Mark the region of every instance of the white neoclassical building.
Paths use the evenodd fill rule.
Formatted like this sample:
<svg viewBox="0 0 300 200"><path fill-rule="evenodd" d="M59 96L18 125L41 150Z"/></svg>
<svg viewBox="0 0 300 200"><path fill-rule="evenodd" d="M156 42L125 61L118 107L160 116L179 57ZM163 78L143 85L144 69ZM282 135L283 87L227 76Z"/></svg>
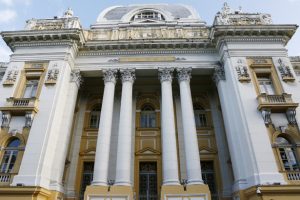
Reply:
<svg viewBox="0 0 300 200"><path fill-rule="evenodd" d="M24 30L2 32L1 36L13 52L8 63L0 63L0 200L134 200L255 200L298 200L300 195L300 133L299 129L300 117L298 104L300 100L300 57L289 58L285 46L297 29L297 25L273 23L270 14L250 13L239 10L233 10L226 4L216 15L212 25L207 25L193 8L182 5L157 4L153 5L135 5L110 7L101 12L96 22L88 29L83 29L78 18L74 17L71 8L61 17L28 20Z"/></svg>

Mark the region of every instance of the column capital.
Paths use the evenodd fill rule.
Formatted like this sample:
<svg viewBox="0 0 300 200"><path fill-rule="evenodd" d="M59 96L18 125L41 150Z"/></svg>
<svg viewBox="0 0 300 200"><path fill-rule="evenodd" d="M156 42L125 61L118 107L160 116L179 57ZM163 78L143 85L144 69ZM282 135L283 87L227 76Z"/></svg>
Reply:
<svg viewBox="0 0 300 200"><path fill-rule="evenodd" d="M173 74L174 68L159 68L158 70L159 74L159 78L161 82L168 81L170 81L171 82L173 78Z"/></svg>
<svg viewBox="0 0 300 200"><path fill-rule="evenodd" d="M221 65L216 65L215 68L213 76L213 79L216 84L217 86L219 82L221 80L226 80L225 72L224 67L221 63Z"/></svg>
<svg viewBox="0 0 300 200"><path fill-rule="evenodd" d="M126 82L130 82L132 83L134 82L136 78L135 73L135 69L120 69L120 71L122 83Z"/></svg>
<svg viewBox="0 0 300 200"><path fill-rule="evenodd" d="M190 80L192 76L191 77L192 68L190 67L186 68L178 68L176 69L177 73L177 77L179 82L184 81L190 81Z"/></svg>
<svg viewBox="0 0 300 200"><path fill-rule="evenodd" d="M103 70L103 77L104 83L111 82L116 83L117 77L117 69L107 69Z"/></svg>

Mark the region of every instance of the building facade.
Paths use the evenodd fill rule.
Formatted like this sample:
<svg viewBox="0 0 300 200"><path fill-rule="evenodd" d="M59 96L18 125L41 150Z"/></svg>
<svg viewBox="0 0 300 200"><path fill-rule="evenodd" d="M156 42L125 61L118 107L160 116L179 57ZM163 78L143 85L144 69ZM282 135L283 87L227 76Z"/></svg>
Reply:
<svg viewBox="0 0 300 200"><path fill-rule="evenodd" d="M78 18L73 16L73 11L69 8L63 16L50 19L32 19L27 21L24 30L1 32L3 39L13 52L9 63L0 63L0 109L1 113L0 146L0 200L50 199L87 200L159 200L210 200L224 199L244 200L249 199L298 200L300 195L300 134L299 129L300 117L298 104L300 100L300 61L298 57L289 58L285 46L297 29L297 25L283 25L273 24L270 14L248 13L241 10L232 10L226 3L216 15L213 25L207 25L193 8L184 5L155 4L110 7L101 12L96 22L88 29L83 29Z"/></svg>

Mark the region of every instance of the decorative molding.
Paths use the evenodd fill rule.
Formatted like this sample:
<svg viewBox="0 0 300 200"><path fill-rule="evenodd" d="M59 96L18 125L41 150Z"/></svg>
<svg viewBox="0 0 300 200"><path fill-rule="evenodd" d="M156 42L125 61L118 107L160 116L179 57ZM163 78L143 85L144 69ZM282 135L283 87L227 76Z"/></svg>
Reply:
<svg viewBox="0 0 300 200"><path fill-rule="evenodd" d="M159 68L158 70L159 76L159 80L160 78L161 83L165 81L169 81L172 82L173 76L173 74L174 68Z"/></svg>
<svg viewBox="0 0 300 200"><path fill-rule="evenodd" d="M178 81L180 82L183 81L187 81L189 82L192 76L191 77L192 68L190 67L188 68L176 68Z"/></svg>
<svg viewBox="0 0 300 200"><path fill-rule="evenodd" d="M132 83L134 82L136 78L135 73L135 69L120 69L120 71L122 83L126 82L130 82Z"/></svg>
<svg viewBox="0 0 300 200"><path fill-rule="evenodd" d="M71 78L70 82L75 82L78 87L80 87L81 83L82 85L83 79L80 73L80 70L76 69L78 70L73 70L71 73Z"/></svg>
<svg viewBox="0 0 300 200"><path fill-rule="evenodd" d="M58 68L56 63L48 70L47 74L45 84L50 84L48 85L54 84L52 85L56 84L60 70Z"/></svg>
<svg viewBox="0 0 300 200"><path fill-rule="evenodd" d="M103 70L103 77L104 83L106 83L111 82L115 84L117 79L117 74L118 70L116 69L109 69L107 70Z"/></svg>
<svg viewBox="0 0 300 200"><path fill-rule="evenodd" d="M242 59L238 59L236 69L238 76L238 80L241 82L250 82L251 80L251 79L248 72L248 68L247 66Z"/></svg>
<svg viewBox="0 0 300 200"><path fill-rule="evenodd" d="M217 25L268 25L272 24L272 20L271 15L267 14L257 13L246 13L242 11L241 7L237 10L233 11L228 5L227 3L224 3L224 5L221 11L222 12L217 13L214 24Z"/></svg>
<svg viewBox="0 0 300 200"><path fill-rule="evenodd" d="M175 61L186 61L187 59L183 57L177 57L176 56Z"/></svg>
<svg viewBox="0 0 300 200"><path fill-rule="evenodd" d="M262 58L253 58L253 64L268 64L268 61L266 59Z"/></svg>
<svg viewBox="0 0 300 200"><path fill-rule="evenodd" d="M151 54L149 55L156 54L164 54L162 55L169 54L213 54L217 53L217 51L213 49L201 50L169 50L165 49L163 50L147 50L143 51L125 50L120 50L116 51L112 50L108 51L101 50L97 51L84 51L84 50L79 52L79 56L97 56L116 55L136 55Z"/></svg>
<svg viewBox="0 0 300 200"><path fill-rule="evenodd" d="M278 68L278 69L281 75L283 81L287 82L291 81L289 82L293 82L295 79L292 73L290 67L285 63L287 62L283 61L280 57L278 60L279 65Z"/></svg>
<svg viewBox="0 0 300 200"><path fill-rule="evenodd" d="M265 125L268 125L272 124L271 115L271 110L269 109L262 109L261 111L262 117L264 121Z"/></svg>
<svg viewBox="0 0 300 200"><path fill-rule="evenodd" d="M222 80L225 81L226 79L225 72L223 64L219 65L216 65L215 68L213 76L213 80L216 84L217 85L221 79Z"/></svg>
<svg viewBox="0 0 300 200"><path fill-rule="evenodd" d="M110 62L115 63L120 62L120 58L112 58L114 59L109 59L108 62Z"/></svg>
<svg viewBox="0 0 300 200"><path fill-rule="evenodd" d="M1 128L9 128L10 120L11 120L11 116L10 112L3 112L2 110L2 121Z"/></svg>
<svg viewBox="0 0 300 200"><path fill-rule="evenodd" d="M34 117L34 112L26 112L25 115L25 126L26 128L30 128L32 125L32 124Z"/></svg>
<svg viewBox="0 0 300 200"><path fill-rule="evenodd" d="M296 109L292 108L288 109L287 108L286 114L288 122L293 125L297 124L296 117Z"/></svg>
<svg viewBox="0 0 300 200"><path fill-rule="evenodd" d="M17 76L19 72L17 69L11 69L13 70L9 70L6 77L5 82L4 80L3 85L14 85L15 82L17 78ZM16 68L15 66L14 68Z"/></svg>

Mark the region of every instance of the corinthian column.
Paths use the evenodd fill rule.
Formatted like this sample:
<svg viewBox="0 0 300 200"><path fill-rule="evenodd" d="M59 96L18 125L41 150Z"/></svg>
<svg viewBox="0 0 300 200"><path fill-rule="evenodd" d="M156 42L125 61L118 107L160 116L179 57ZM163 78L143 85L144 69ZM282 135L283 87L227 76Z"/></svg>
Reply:
<svg viewBox="0 0 300 200"><path fill-rule="evenodd" d="M193 106L190 87L190 81L192 68L181 68L177 69L178 75L178 79L180 87L180 94L182 114L183 132L184 138L184 143L186 162L187 178L188 184L203 184L201 172L200 159L199 152L197 135L195 122Z"/></svg>
<svg viewBox="0 0 300 200"><path fill-rule="evenodd" d="M172 88L173 68L159 68L159 74L161 83L162 99L162 115L161 119L162 131L162 156L163 162L162 160L163 170L163 185L179 185L178 168L177 147L175 129L174 111L173 104Z"/></svg>
<svg viewBox="0 0 300 200"><path fill-rule="evenodd" d="M135 78L135 69L123 69L125 70L120 70L121 74L122 84L122 90L121 105L120 116L118 136L117 162L116 171L116 185L124 185L131 186L131 166L132 150L131 152L132 144L132 91L133 85Z"/></svg>
<svg viewBox="0 0 300 200"><path fill-rule="evenodd" d="M113 113L114 95L115 88L117 69L112 69L103 71L104 75L104 81L105 85L102 104L101 111L100 121L98 133L96 152L95 156L94 175L92 185L102 185L107 186L108 168L109 163L110 145L111 136L112 120Z"/></svg>

